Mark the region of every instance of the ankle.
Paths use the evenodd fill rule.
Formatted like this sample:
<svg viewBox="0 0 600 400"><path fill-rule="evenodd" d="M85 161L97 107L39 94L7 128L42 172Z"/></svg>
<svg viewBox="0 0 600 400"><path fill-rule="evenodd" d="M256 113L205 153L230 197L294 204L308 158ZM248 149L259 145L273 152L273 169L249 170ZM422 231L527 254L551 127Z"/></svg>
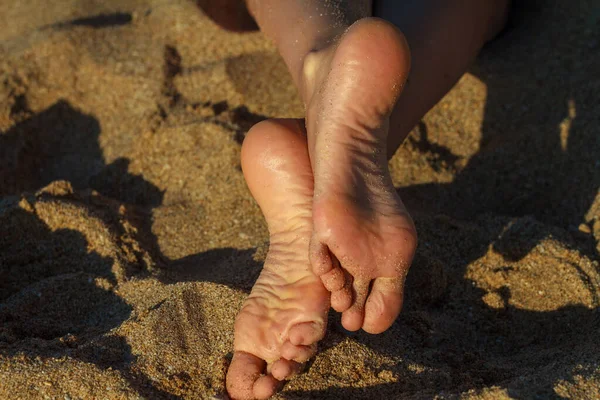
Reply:
<svg viewBox="0 0 600 400"><path fill-rule="evenodd" d="M308 109L316 89L322 83L326 76L337 46L338 40L332 42L328 45L311 51L304 56L302 66L300 73L301 75L298 80L299 84L299 90L307 110Z"/></svg>
<svg viewBox="0 0 600 400"><path fill-rule="evenodd" d="M281 56L285 62L294 81L301 94L304 95L303 91L306 59L313 54L320 54L325 53L327 49L336 47L337 43L349 26L350 25L333 23L314 26L311 24L306 28L308 32L295 28L278 35L280 36L268 35L273 38Z"/></svg>

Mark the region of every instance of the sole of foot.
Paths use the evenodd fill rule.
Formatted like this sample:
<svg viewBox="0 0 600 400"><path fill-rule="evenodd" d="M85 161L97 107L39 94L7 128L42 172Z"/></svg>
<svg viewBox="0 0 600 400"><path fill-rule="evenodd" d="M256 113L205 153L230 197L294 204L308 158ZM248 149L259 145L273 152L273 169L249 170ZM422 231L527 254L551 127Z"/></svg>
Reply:
<svg viewBox="0 0 600 400"><path fill-rule="evenodd" d="M310 257L314 271L332 294L331 303L334 309L342 313L342 325L350 331L362 329L370 333L380 333L388 329L398 316L402 305L404 281L416 248L417 236L413 221L395 190L389 173L387 159L387 141L390 115L406 81L410 66L410 52L403 34L392 24L378 18L365 18L353 24L333 45L308 55L305 60L303 92L307 107L307 126L315 186L313 206L313 232L310 248Z"/></svg>
<svg viewBox="0 0 600 400"><path fill-rule="evenodd" d="M272 120L263 122L253 127L246 137L242 147L242 167L249 188L264 214L270 233L270 247L261 273L237 317L235 327L234 355L226 378L227 389L232 399L266 399L273 395L281 385L282 381L296 374L302 369L302 365L315 354L317 342L323 338L325 334L330 295L312 269L308 256L310 238L312 231L312 209L313 181L305 136L301 124L294 120Z"/></svg>

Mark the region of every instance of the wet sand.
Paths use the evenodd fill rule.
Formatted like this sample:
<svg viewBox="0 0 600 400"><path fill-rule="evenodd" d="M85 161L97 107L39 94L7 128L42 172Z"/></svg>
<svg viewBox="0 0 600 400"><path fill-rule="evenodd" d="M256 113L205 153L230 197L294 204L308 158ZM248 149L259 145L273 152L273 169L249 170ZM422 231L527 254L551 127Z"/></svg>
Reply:
<svg viewBox="0 0 600 400"><path fill-rule="evenodd" d="M57 4L37 1L0 3L0 399L203 399L223 397L225 371L232 346L234 317L260 270L269 243L265 223L244 182L239 163L240 144L250 125L270 116L302 117L303 109L284 66L271 44L258 33L235 34L222 31L188 1L136 0L98 2L66 0ZM343 332L337 316L331 315L328 335L306 373L287 384L279 399L600 398L600 113L597 53L600 49L600 8L593 0L551 1L528 4L507 34L490 45L448 96L425 117L390 163L395 185L414 215L420 237L418 255L409 275L405 308L398 322L382 336Z"/></svg>

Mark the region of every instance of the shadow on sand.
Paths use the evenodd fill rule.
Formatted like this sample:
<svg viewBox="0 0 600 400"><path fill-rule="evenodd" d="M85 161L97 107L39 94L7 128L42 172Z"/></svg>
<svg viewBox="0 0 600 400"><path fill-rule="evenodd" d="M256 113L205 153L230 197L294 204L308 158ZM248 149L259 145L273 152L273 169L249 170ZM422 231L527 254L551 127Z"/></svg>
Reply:
<svg viewBox="0 0 600 400"><path fill-rule="evenodd" d="M69 357L119 371L141 395L165 398L174 397L153 386L152 382L130 367L136 359L125 339L110 332L129 318L132 308L113 292L118 282L113 270L114 259L89 250L90 244L82 232L72 229L52 229L36 214L39 205L51 207L53 202L71 203L75 207L82 207L112 226L118 226L110 215L82 198L55 196L49 193L27 194L56 180L68 180L77 188L92 188L119 201L153 207L162 203L162 192L140 177L127 172L128 160L120 159L106 166L98 143L99 123L95 118L80 112L64 101L60 101L40 113L31 116L25 101L21 100L18 111L23 120L0 137L0 227L0 354L11 356L21 354L31 357L54 358ZM124 271L126 277L148 273L130 264Z"/></svg>

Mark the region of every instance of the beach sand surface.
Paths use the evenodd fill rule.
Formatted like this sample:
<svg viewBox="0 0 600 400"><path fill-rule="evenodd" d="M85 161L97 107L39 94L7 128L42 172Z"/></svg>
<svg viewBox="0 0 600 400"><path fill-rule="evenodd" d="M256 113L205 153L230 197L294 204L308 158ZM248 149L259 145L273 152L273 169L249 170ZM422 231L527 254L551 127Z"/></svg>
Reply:
<svg viewBox="0 0 600 400"><path fill-rule="evenodd" d="M0 1L0 399L224 399L224 376L232 352L234 318L260 270L268 248L268 233L262 215L247 189L240 168L240 149L245 133L255 123L269 117L303 117L303 107L276 49L259 33L230 33L218 27L189 0L40 1ZM390 163L394 184L415 218L420 240L418 253L408 277L405 307L397 324L379 336L343 331L337 314L330 317L327 336L305 373L289 382L277 399L419 399L442 398L491 399L600 398L600 63L600 7L595 0L527 2L514 19L512 29L489 45L452 91L422 120Z"/></svg>

